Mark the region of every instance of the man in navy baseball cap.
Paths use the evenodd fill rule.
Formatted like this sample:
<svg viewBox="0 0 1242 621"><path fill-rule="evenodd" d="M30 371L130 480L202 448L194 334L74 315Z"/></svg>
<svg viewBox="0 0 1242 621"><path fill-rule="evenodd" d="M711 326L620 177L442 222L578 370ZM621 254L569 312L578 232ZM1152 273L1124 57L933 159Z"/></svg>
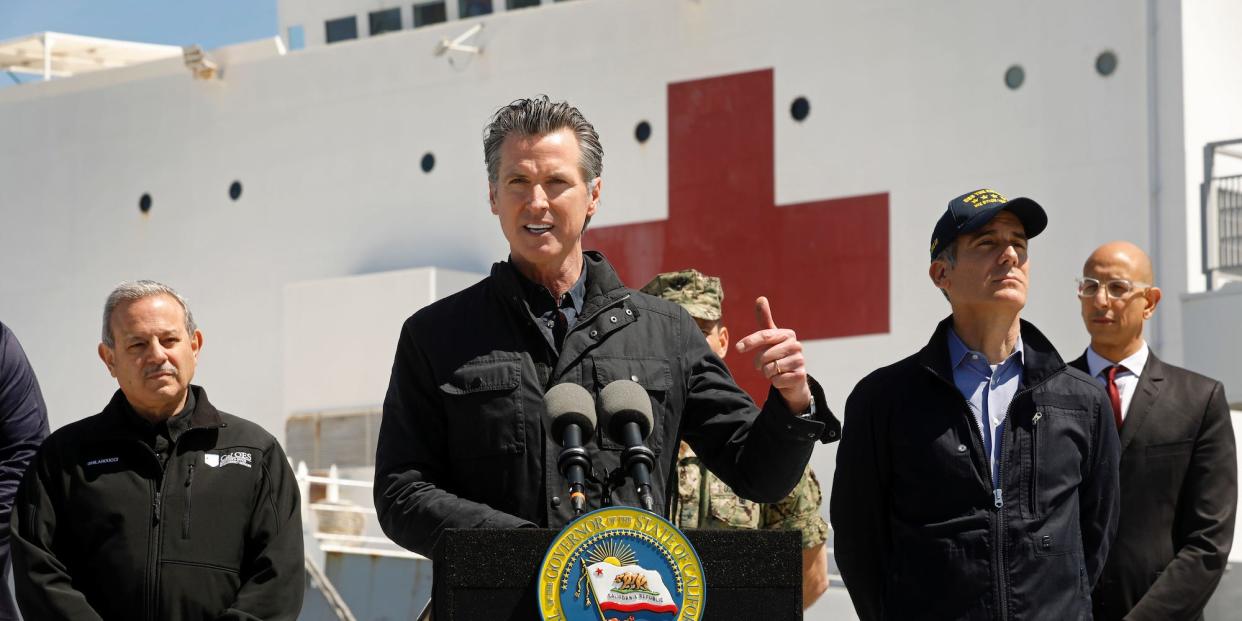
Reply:
<svg viewBox="0 0 1242 621"><path fill-rule="evenodd" d="M940 251L952 244L959 235L973 232L986 224L1002 211L1006 210L1014 214L1024 227L1026 239L1034 238L1047 227L1047 215L1041 206L1032 199L1020 197L1011 200L990 189L980 189L955 198L950 201L945 212L937 223L933 231L930 248L930 257L933 261Z"/></svg>
<svg viewBox="0 0 1242 621"><path fill-rule="evenodd" d="M1085 619L1093 615L1089 594L1102 573L1117 526L1119 442L1107 394L1090 376L1065 364L1048 339L1020 315L1026 303L1032 258L1027 242L1047 228L1047 215L1036 202L1026 198L1009 199L985 188L951 200L931 239L929 278L946 296L952 309L920 352L875 371L859 382L847 400L830 506L837 564L861 620L994 618Z"/></svg>

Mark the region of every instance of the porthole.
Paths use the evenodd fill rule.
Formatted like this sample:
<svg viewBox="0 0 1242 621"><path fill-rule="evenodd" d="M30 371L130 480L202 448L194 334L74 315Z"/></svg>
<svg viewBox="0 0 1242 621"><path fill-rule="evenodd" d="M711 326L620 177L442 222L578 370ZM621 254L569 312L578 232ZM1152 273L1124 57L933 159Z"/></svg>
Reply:
<svg viewBox="0 0 1242 621"><path fill-rule="evenodd" d="M434 168L436 163L434 154L428 151L421 159L420 164L421 170L425 173L430 173Z"/></svg>
<svg viewBox="0 0 1242 621"><path fill-rule="evenodd" d="M808 99L802 96L798 96L791 104L790 109L790 114L795 121L801 122L805 120L809 114L810 106Z"/></svg>
<svg viewBox="0 0 1242 621"><path fill-rule="evenodd" d="M1004 81L1008 89L1015 90L1023 85L1025 78L1025 73L1023 68L1019 65L1013 65L1008 68L1004 75Z"/></svg>
<svg viewBox="0 0 1242 621"><path fill-rule="evenodd" d="M1102 76L1107 77L1114 73L1117 68L1118 62L1116 54L1111 51L1104 51L1097 56L1095 63L1096 71Z"/></svg>
<svg viewBox="0 0 1242 621"><path fill-rule="evenodd" d="M233 201L237 201L240 197L242 193L242 184L238 181L233 181L230 185L228 191L229 196Z"/></svg>
<svg viewBox="0 0 1242 621"><path fill-rule="evenodd" d="M641 144L647 142L651 136L652 130L650 124L645 120L640 122L636 125L634 134L637 141Z"/></svg>
<svg viewBox="0 0 1242 621"><path fill-rule="evenodd" d="M149 193L145 193L140 197L139 204L139 208L141 212L145 214L149 212L152 206L152 199Z"/></svg>

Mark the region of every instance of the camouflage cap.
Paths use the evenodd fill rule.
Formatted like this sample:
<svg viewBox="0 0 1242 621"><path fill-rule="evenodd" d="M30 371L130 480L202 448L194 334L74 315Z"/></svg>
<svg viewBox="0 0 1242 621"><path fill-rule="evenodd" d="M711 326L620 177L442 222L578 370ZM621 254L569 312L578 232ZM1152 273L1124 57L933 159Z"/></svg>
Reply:
<svg viewBox="0 0 1242 621"><path fill-rule="evenodd" d="M720 320L723 292L720 279L716 277L706 276L694 269L687 269L679 271L659 274L643 287L640 291L680 304L693 318L711 321Z"/></svg>

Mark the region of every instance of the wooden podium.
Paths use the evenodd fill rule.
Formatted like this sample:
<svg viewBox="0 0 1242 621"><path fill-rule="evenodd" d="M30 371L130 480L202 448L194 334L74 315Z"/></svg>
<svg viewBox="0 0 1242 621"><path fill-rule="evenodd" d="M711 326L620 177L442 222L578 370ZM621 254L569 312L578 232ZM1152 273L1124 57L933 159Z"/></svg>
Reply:
<svg viewBox="0 0 1242 621"><path fill-rule="evenodd" d="M540 619L536 595L536 574L548 548L558 531L545 529L488 530L447 529L437 545L433 565L432 621L528 621ZM796 531L702 530L684 530L702 561L707 589L704 621L747 619L781 621L802 619L800 534Z"/></svg>

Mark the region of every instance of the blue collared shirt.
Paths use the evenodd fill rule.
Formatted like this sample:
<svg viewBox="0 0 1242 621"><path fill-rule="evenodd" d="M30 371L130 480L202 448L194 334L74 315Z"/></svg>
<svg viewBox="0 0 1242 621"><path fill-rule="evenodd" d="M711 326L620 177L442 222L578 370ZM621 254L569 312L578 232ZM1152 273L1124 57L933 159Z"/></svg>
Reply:
<svg viewBox="0 0 1242 621"><path fill-rule="evenodd" d="M948 333L948 346L951 366L955 385L967 401L980 429L985 451L988 455L994 489L999 488L999 458L1008 407L1023 384L1023 347L1021 337L1017 339L1013 353L1000 364L990 365L986 356L979 352L970 350L950 326Z"/></svg>

